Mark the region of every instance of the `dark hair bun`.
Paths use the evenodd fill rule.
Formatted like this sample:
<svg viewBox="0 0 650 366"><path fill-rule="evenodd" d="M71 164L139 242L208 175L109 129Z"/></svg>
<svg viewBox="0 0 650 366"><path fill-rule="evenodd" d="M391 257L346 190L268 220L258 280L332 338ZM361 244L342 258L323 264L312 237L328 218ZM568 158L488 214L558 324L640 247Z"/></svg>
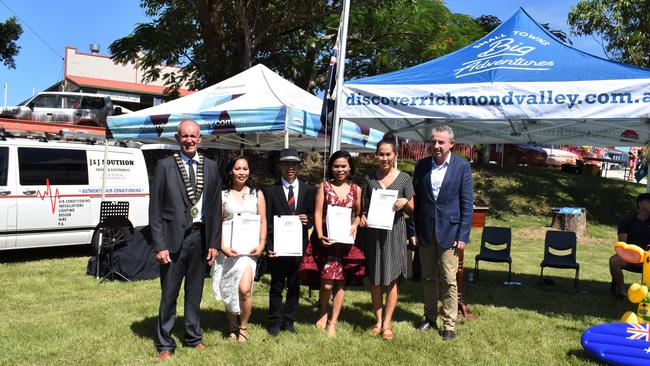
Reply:
<svg viewBox="0 0 650 366"><path fill-rule="evenodd" d="M395 135L391 132L388 132L384 134L382 138L383 141L389 141L394 143L396 140L396 139Z"/></svg>

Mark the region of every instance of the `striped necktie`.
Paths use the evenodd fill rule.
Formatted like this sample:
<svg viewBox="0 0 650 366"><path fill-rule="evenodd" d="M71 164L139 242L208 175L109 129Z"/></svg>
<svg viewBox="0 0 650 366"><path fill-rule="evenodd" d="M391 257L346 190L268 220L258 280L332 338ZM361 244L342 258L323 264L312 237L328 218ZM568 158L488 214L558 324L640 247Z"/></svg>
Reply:
<svg viewBox="0 0 650 366"><path fill-rule="evenodd" d="M288 190L287 202L291 211L292 214L295 214L295 209L296 211L295 204L295 198L292 185L289 185Z"/></svg>

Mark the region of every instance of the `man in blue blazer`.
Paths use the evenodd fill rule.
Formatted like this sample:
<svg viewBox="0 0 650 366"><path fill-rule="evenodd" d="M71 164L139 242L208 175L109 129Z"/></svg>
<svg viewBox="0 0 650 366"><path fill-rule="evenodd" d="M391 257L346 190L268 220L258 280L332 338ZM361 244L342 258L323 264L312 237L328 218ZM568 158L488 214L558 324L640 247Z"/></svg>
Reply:
<svg viewBox="0 0 650 366"><path fill-rule="evenodd" d="M451 153L454 142L454 134L451 127L444 125L435 128L432 133L433 155L418 161L414 172L415 205L414 218L419 249L423 289L425 321L417 327L421 330L437 329L437 302L440 294L442 304L443 340L455 339L455 326L458 310L458 302L456 276L458 268L458 254L469 240L473 208L473 196L470 164L464 159ZM438 280L440 276L442 289L438 289Z"/></svg>

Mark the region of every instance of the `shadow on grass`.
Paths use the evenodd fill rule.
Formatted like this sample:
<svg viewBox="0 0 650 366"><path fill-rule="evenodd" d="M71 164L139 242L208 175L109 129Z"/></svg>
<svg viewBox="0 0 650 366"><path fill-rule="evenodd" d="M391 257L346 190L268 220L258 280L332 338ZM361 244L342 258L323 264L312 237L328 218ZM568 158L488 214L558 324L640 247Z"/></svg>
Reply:
<svg viewBox="0 0 650 366"><path fill-rule="evenodd" d="M423 319L423 314L417 314L407 310L399 305L402 300L401 295L398 299L398 304L394 312L393 317L393 321L405 321L411 323L415 328ZM360 301L346 303L346 306L343 311L344 311L346 322L349 316L350 308L352 307L357 310L353 312L353 315L363 312L372 314L373 309L370 300L364 302ZM364 314L365 322L359 328L366 330L371 328L375 324L375 320L374 316L368 316ZM370 298L370 294L368 291L368 298Z"/></svg>
<svg viewBox="0 0 650 366"><path fill-rule="evenodd" d="M369 309L367 304L363 303L356 303L352 306L348 305L344 307L339 320L349 324L355 329L369 329L374 322L374 318L368 315ZM209 332L220 332L224 337L227 336L229 325L226 312L222 310L212 309L201 309L201 327L204 333ZM154 316L135 321L131 325L131 329L133 333L141 337L151 339L155 344L156 338L157 316ZM299 306L296 323L308 326L314 326L319 316L320 310L309 301L306 305L303 301ZM249 323L267 329L271 325L268 316L268 311L266 307L255 307L254 303ZM184 325L184 316L177 316L174 330L174 334L178 339L183 340ZM403 311L397 314L407 313Z"/></svg>
<svg viewBox="0 0 650 366"><path fill-rule="evenodd" d="M575 358L580 361L585 362L603 362L599 360L598 360L590 355L583 349L574 349L567 352L567 356Z"/></svg>
<svg viewBox="0 0 650 366"><path fill-rule="evenodd" d="M367 330L371 328L375 321L372 306L370 291L368 285L362 287L358 286L346 288L346 298L344 306L340 316L340 320L352 325L355 330ZM400 294L398 300L398 304L393 315L393 319L400 321L406 321L411 322L414 326L418 324L422 321L422 315L413 313L399 306L403 296L400 289ZM311 314L307 320L308 323L314 324L318 318L320 311L318 300L318 290L312 290L312 296L308 296L306 286L302 286L301 294L304 300L311 303ZM359 301L357 295L353 297L356 300L350 300L352 297L347 295L351 293L359 293L363 299ZM298 314L306 314L309 312L301 312ZM363 280L367 283L367 278Z"/></svg>
<svg viewBox="0 0 650 366"><path fill-rule="evenodd" d="M0 263L16 263L27 262L46 259L59 259L75 257L91 256L92 254L89 246L83 245L76 245L72 246L66 246L52 247L38 248L20 249L0 251Z"/></svg>
<svg viewBox="0 0 650 366"><path fill-rule="evenodd" d="M471 309L474 304L486 305L511 309L524 309L551 316L568 316L576 318L582 318L587 316L607 318L613 321L618 319L625 311L634 310L635 306L626 300L620 300L613 297L610 293L610 286L609 282L589 280L580 280L578 288L573 288L573 277L560 277L556 275L565 272L560 270L556 272L545 271L545 277L548 284L540 284L538 275L513 273L512 281L521 282L520 286L507 286L503 284L507 279L507 271L481 270L479 280L473 283L465 282L464 287L464 295L466 302ZM422 303L422 291L420 282L406 281L400 291L400 302Z"/></svg>

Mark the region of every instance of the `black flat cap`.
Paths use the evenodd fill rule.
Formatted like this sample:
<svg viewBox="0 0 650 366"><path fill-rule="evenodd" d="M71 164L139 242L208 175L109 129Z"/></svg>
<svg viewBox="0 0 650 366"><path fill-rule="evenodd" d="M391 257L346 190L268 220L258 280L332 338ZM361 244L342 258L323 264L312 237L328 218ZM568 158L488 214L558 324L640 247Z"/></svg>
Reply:
<svg viewBox="0 0 650 366"><path fill-rule="evenodd" d="M291 148L287 148L280 151L280 155L278 161L281 162L299 162L301 161L298 155L298 153L296 149Z"/></svg>

